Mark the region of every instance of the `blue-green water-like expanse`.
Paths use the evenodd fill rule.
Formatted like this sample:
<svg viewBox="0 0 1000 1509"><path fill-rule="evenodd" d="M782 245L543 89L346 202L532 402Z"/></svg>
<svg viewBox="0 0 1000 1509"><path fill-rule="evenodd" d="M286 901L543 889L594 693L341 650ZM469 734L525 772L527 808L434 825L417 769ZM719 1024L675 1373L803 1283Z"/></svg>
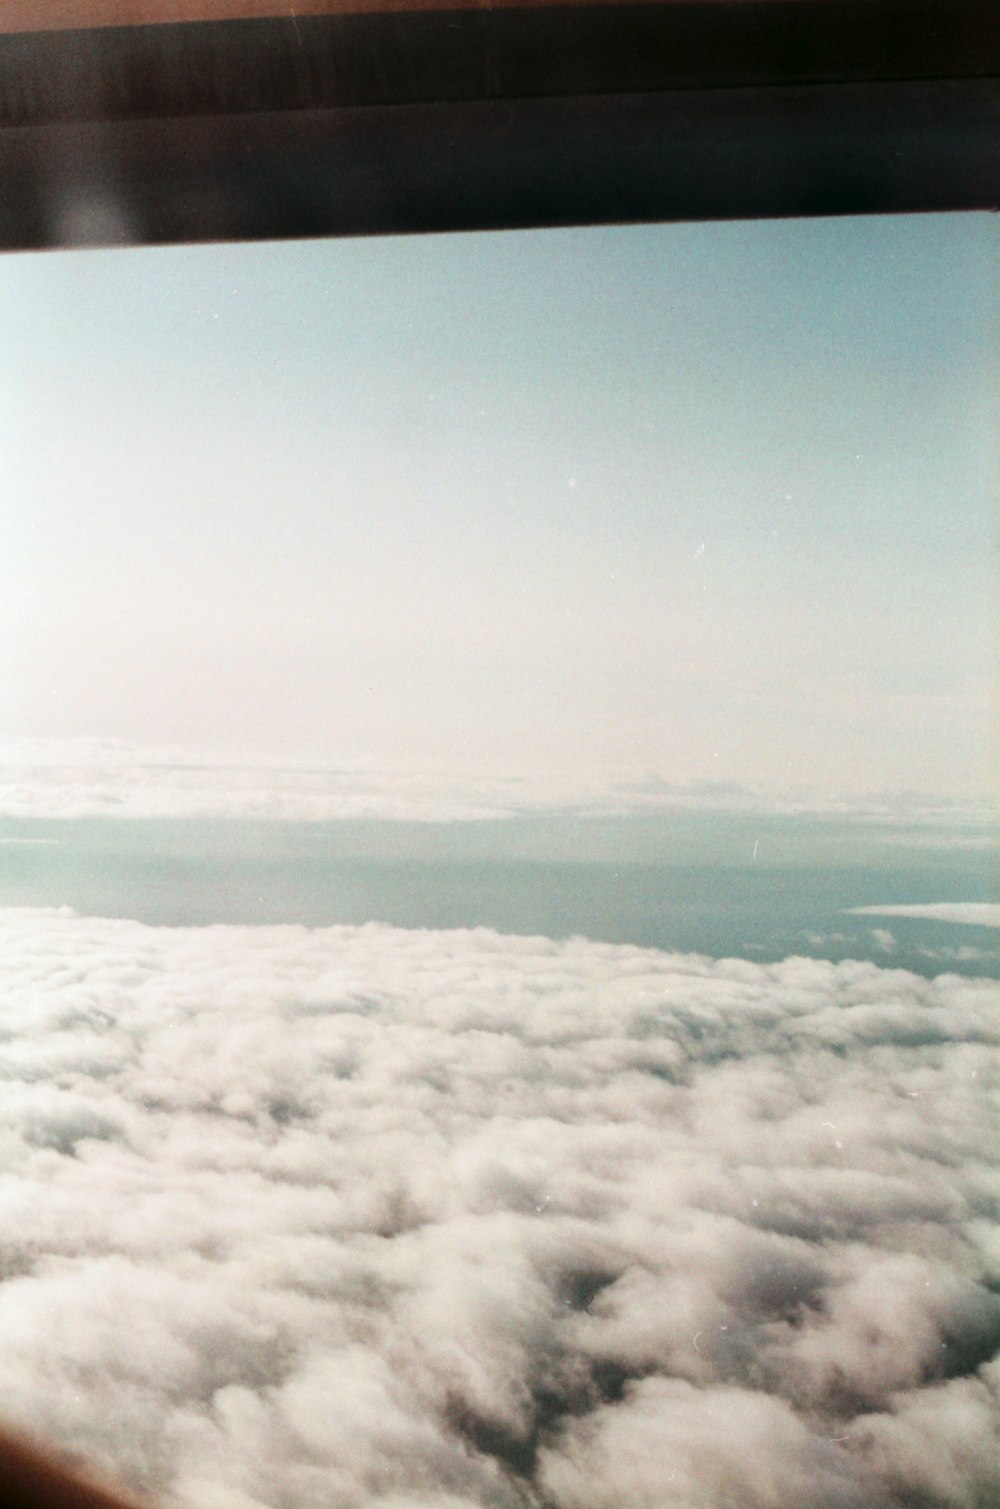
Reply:
<svg viewBox="0 0 1000 1509"><path fill-rule="evenodd" d="M496 821L435 823L368 821L298 823L239 819L0 819L0 905L69 906L83 913L168 925L298 923L314 926L377 920L401 926L435 928L486 926L505 932L563 937L579 934L598 940L768 961L795 953L835 959L860 958L930 974L949 971L972 975L1000 975L1000 936L996 929L911 918L849 915L856 906L997 900L996 851L986 835L900 828L847 820L686 812L600 817L559 814Z"/></svg>

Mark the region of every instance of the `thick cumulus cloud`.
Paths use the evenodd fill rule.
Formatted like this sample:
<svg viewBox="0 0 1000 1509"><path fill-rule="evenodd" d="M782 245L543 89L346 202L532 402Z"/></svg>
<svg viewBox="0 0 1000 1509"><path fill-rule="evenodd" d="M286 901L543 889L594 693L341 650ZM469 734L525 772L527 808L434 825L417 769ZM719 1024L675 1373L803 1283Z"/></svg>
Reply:
<svg viewBox="0 0 1000 1509"><path fill-rule="evenodd" d="M158 929L55 912L0 913L2 1101L0 1215L0 1368L8 1417L88 1455L161 1503L191 1509L801 1509L986 1509L1000 1500L1000 1268L997 1098L1000 1004L995 983L801 959L765 966L576 941L368 927Z"/></svg>

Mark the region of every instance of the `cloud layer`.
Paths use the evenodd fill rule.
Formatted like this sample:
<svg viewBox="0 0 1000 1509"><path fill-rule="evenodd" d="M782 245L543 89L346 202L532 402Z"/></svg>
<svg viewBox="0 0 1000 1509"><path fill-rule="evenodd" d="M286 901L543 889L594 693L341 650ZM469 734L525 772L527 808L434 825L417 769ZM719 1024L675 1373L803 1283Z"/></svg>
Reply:
<svg viewBox="0 0 1000 1509"><path fill-rule="evenodd" d="M0 1070L5 1082L0 1129L0 1367L8 1416L91 1456L166 1504L192 1509L727 1509L984 1509L1000 1496L997 985L799 958L768 967L592 943L384 927L156 929L55 911L0 912Z"/></svg>
<svg viewBox="0 0 1000 1509"><path fill-rule="evenodd" d="M81 738L0 742L0 817L35 819L93 817L162 818L219 817L301 821L376 819L420 821L484 820L555 809L615 816L670 809L812 815L860 820L887 829L882 841L920 842L932 846L984 848L995 842L996 805L892 793L861 798L801 789L779 793L726 781L665 780L655 774L604 770L585 775L504 774L383 768L375 765L217 756L173 748L135 748L109 740ZM896 823L904 824L903 833L892 834Z"/></svg>

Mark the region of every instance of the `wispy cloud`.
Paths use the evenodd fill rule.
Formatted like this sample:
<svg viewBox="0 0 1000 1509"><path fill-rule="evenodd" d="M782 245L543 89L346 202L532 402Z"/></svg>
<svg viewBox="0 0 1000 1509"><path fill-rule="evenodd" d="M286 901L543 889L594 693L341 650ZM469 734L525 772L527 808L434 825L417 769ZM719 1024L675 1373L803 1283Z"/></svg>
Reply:
<svg viewBox="0 0 1000 1509"><path fill-rule="evenodd" d="M5 1409L19 1422L77 1447L183 1509L368 1509L639 1509L652 1503L686 1509L900 1509L917 1501L973 1509L1000 1496L997 1246L1000 1055L995 983L804 959L763 966L585 942L367 927L159 929L50 911L0 912L4 1181L0 1189L0 1351Z"/></svg>
<svg viewBox="0 0 1000 1509"><path fill-rule="evenodd" d="M907 904L897 905L873 905L850 909L850 915L863 915L931 920L962 925L971 925L995 928L1000 927L1000 904L975 902L956 903Z"/></svg>

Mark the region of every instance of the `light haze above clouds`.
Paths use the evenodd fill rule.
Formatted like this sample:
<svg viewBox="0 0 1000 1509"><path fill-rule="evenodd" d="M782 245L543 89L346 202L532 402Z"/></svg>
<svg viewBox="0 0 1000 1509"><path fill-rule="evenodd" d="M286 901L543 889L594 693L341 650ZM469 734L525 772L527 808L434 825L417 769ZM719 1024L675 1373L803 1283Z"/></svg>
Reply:
<svg viewBox="0 0 1000 1509"><path fill-rule="evenodd" d="M160 929L54 911L0 911L0 1064L5 1081L0 1229L0 1332L5 1408L15 1421L86 1455L179 1509L682 1509L985 1509L1000 1497L999 1024L995 983L796 958L767 966L593 943L369 926Z"/></svg>
<svg viewBox="0 0 1000 1509"><path fill-rule="evenodd" d="M995 787L996 271L1000 228L990 216L960 215L752 224L628 227L519 234L21 256L0 262L0 476L5 544L0 587L2 738L118 740L121 744L365 769L374 761L412 772L592 787L612 779L734 783L782 801L806 784L822 797L906 790L974 802Z"/></svg>

